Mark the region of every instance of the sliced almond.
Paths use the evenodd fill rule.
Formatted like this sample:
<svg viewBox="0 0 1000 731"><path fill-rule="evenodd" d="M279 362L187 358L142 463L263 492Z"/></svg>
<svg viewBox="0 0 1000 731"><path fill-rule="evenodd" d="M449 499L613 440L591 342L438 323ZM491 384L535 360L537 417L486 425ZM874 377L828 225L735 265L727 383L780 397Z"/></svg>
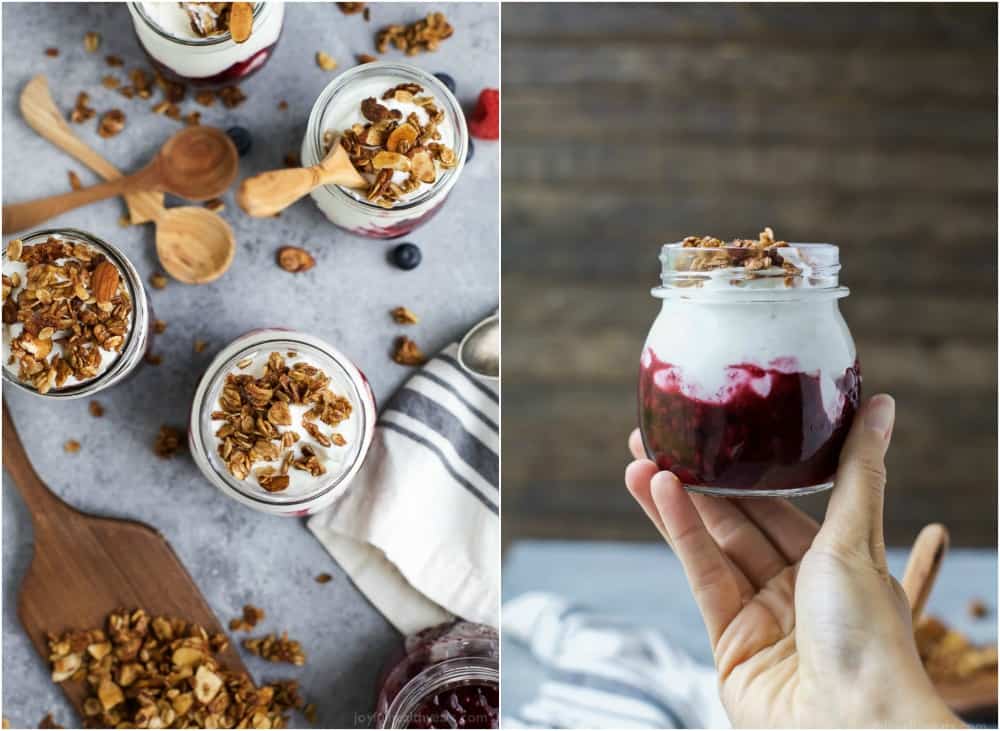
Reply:
<svg viewBox="0 0 1000 731"><path fill-rule="evenodd" d="M203 657L203 653L199 650L195 648L182 646L175 650L171 658L174 665L180 667L193 666L199 663Z"/></svg>
<svg viewBox="0 0 1000 731"><path fill-rule="evenodd" d="M380 151L374 157L372 161L375 169L378 170L388 169L406 172L410 170L411 166L411 162L406 156L396 152Z"/></svg>
<svg viewBox="0 0 1000 731"><path fill-rule="evenodd" d="M194 678L194 690L195 696L199 702L205 705L209 704L215 697L223 685L222 679L202 664L198 669Z"/></svg>
<svg viewBox="0 0 1000 731"><path fill-rule="evenodd" d="M235 2L231 4L229 19L229 28L231 37L235 43L240 44L249 39L251 34L253 22L253 7L252 3L246 2Z"/></svg>
<svg viewBox="0 0 1000 731"><path fill-rule="evenodd" d="M418 134L418 130L408 123L404 123L396 127L389 136L386 142L386 149L390 152L396 152L405 153L415 144Z"/></svg>
<svg viewBox="0 0 1000 731"><path fill-rule="evenodd" d="M105 678L100 683L98 690L98 698L104 710L108 711L124 701L124 695L120 687L109 678Z"/></svg>
<svg viewBox="0 0 1000 731"><path fill-rule="evenodd" d="M95 298L98 303L107 303L111 301L117 291L119 283L119 276L117 268L107 260L100 263L94 272L91 283L91 288Z"/></svg>
<svg viewBox="0 0 1000 731"><path fill-rule="evenodd" d="M421 181L427 183L434 183L436 179L436 170L434 162L429 152L421 147L412 149L408 154L411 165L412 174Z"/></svg>

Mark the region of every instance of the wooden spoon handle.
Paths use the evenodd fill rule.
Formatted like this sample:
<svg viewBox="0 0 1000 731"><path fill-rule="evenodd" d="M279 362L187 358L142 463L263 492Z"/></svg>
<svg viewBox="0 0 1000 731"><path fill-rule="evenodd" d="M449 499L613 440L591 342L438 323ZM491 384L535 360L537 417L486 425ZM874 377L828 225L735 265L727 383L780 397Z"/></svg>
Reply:
<svg viewBox="0 0 1000 731"><path fill-rule="evenodd" d="M2 233L7 234L32 228L55 216L88 204L118 195L136 184L134 179L129 177L98 184L87 188L58 195L17 204L3 206Z"/></svg>
<svg viewBox="0 0 1000 731"><path fill-rule="evenodd" d="M16 431L5 400L2 405L2 423L3 467L10 475L14 484L27 505L37 529L40 520L48 516L73 510L56 496L41 480L32 466Z"/></svg>
<svg viewBox="0 0 1000 731"><path fill-rule="evenodd" d="M246 179L240 185L236 198L241 208L251 217L268 217L276 214L301 198L325 182L322 169L318 165L307 168L293 168L269 171Z"/></svg>
<svg viewBox="0 0 1000 731"><path fill-rule="evenodd" d="M949 535L947 530L942 524L929 524L922 529L913 545L902 580L902 585L910 603L914 624L918 620L930 594L941 564L949 545Z"/></svg>
<svg viewBox="0 0 1000 731"><path fill-rule="evenodd" d="M94 171L107 181L122 178L123 174L74 134L53 101L45 75L38 75L28 82L20 96L20 110L27 124L41 136ZM124 197L129 209L130 219L134 225L156 220L164 212L163 194L158 192L140 192L136 193L126 193Z"/></svg>

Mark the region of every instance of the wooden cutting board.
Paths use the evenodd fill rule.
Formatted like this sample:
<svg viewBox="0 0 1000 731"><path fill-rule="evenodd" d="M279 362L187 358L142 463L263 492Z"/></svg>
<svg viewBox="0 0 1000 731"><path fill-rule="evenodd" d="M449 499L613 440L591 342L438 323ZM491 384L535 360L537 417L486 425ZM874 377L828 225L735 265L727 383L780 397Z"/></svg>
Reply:
<svg viewBox="0 0 1000 731"><path fill-rule="evenodd" d="M19 591L17 604L18 616L45 665L49 668L46 634L71 629L103 628L107 615L117 608L144 608L150 616L168 615L199 623L212 633L224 630L184 566L161 534L145 523L87 515L62 502L40 479L30 463L4 401L3 408L3 465L30 510L34 529L34 554ZM85 681L62 683L65 693L80 714L88 692ZM218 656L228 669L247 671L233 645Z"/></svg>

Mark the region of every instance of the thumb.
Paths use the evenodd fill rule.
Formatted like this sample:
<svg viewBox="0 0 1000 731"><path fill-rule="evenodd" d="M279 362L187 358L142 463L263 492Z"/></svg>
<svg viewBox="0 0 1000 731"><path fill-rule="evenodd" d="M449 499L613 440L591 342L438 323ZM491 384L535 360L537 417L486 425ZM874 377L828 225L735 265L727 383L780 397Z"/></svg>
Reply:
<svg viewBox="0 0 1000 731"><path fill-rule="evenodd" d="M881 569L886 567L883 521L883 512L886 477L884 458L889 445L895 417L895 402L887 394L879 394L868 400L857 414L842 450L833 492L827 508L826 517L817 538L821 543L853 551L864 551Z"/></svg>

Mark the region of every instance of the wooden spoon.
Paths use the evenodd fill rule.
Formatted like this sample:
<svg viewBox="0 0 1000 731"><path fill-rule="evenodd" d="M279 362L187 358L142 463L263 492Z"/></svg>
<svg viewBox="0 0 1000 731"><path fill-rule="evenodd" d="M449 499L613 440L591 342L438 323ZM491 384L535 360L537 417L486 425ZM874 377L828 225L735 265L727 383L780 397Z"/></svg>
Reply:
<svg viewBox="0 0 1000 731"><path fill-rule="evenodd" d="M949 534L946 527L941 524L929 524L921 530L911 550L901 583L911 606L913 624L916 625L922 613L932 589L944 557L947 552L949 544Z"/></svg>
<svg viewBox="0 0 1000 731"><path fill-rule="evenodd" d="M189 200L202 201L221 195L235 179L238 166L238 156L234 144L223 131L210 127L192 126L182 130L171 137L147 166L132 175L53 197L3 207L3 234L31 228L61 213L126 192L157 191L169 192Z"/></svg>
<svg viewBox="0 0 1000 731"><path fill-rule="evenodd" d="M45 486L31 465L4 402L3 407L3 465L30 510L34 532L34 553L17 598L17 611L22 624L43 661L48 665L47 633L75 629L103 628L106 615L119 608L144 608L149 615L170 615L200 624L211 633L224 631L198 588L163 536L145 523L87 515L64 503ZM83 704L88 692L86 681L66 681L60 685L83 719ZM247 672L237 652L232 645L219 655L229 670Z"/></svg>
<svg viewBox="0 0 1000 731"><path fill-rule="evenodd" d="M40 74L26 84L20 97L20 110L27 124L40 135L93 170L106 180L115 180L123 177L122 173L94 151L74 134L52 98L46 77ZM124 197L129 210L131 224L136 225L155 220L164 210L163 193L153 192L126 193Z"/></svg>
<svg viewBox="0 0 1000 731"><path fill-rule="evenodd" d="M337 140L324 160L312 167L275 170L262 173L244 180L239 187L236 198L242 209L251 217L271 217L318 187L326 185L338 185L359 189L368 189L369 183L354 167L347 152Z"/></svg>

